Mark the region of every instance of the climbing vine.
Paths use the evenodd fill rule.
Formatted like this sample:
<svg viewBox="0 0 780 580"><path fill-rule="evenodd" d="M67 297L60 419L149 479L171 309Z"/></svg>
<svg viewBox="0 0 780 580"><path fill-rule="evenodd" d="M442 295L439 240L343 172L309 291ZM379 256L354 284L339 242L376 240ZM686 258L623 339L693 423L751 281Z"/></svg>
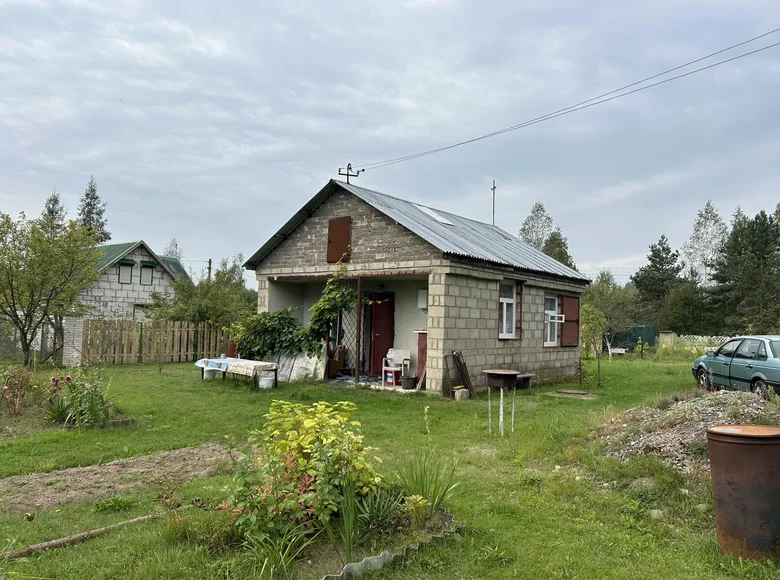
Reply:
<svg viewBox="0 0 780 580"><path fill-rule="evenodd" d="M302 354L317 355L321 352L322 341L342 311L356 308L357 291L345 278L347 266L341 265L328 280L320 298L310 309L311 319L308 325L302 325L295 316L295 308L288 308L272 313L264 312L252 315L237 325L235 339L237 350L244 357L256 360L266 360L275 355L291 355Z"/></svg>

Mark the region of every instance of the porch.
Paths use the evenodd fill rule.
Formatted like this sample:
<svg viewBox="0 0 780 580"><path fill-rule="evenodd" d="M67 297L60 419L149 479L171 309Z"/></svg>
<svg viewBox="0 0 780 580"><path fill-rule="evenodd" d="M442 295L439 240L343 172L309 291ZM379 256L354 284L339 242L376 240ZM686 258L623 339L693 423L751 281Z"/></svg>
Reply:
<svg viewBox="0 0 780 580"><path fill-rule="evenodd" d="M354 376L357 370L362 377L381 377L382 361L390 349L409 351L411 362L409 375L420 377L425 366L427 349L428 310L428 273L417 273L412 275L396 275L361 277L359 282L363 303L359 310L342 311L328 338L327 345L328 363L326 371L328 379L339 374ZM307 324L311 318L310 308L320 298L326 282L322 278L272 279L267 280L267 307L270 312L292 307L300 323ZM357 291L358 281L353 279L349 281Z"/></svg>

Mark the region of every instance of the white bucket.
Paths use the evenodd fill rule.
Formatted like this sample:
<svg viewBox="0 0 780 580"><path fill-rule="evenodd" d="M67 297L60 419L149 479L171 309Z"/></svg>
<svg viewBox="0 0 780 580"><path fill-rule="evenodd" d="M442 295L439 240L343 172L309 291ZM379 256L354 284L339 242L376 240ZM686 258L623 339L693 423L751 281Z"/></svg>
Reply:
<svg viewBox="0 0 780 580"><path fill-rule="evenodd" d="M263 374L258 374L257 381L259 388L264 389L269 389L273 388L274 384L274 373L265 373Z"/></svg>
<svg viewBox="0 0 780 580"><path fill-rule="evenodd" d="M204 369L203 370L203 380L213 380L215 379L217 370L213 369L206 368Z"/></svg>

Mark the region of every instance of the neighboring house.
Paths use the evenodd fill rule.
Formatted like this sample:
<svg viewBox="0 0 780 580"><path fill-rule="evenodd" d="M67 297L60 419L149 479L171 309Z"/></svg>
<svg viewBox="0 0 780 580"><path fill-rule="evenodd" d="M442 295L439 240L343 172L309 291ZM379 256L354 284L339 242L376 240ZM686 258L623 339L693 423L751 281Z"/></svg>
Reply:
<svg viewBox="0 0 780 580"><path fill-rule="evenodd" d="M444 355L461 350L475 386L487 384L481 370L503 368L535 373L538 380L573 375L580 357L579 334L580 295L590 281L578 272L567 267L497 227L332 179L246 262L245 267L256 271L259 311L273 311L295 306L301 323L310 321L309 307L320 297L325 282L340 260L348 267L347 278L361 278L362 289L371 298L362 315L360 370L363 374L380 375L383 358L390 347L411 351L412 373L419 375L426 365L426 389L441 391L444 374ZM356 312L343 312L329 345L331 353L340 345L345 348L344 369L355 369Z"/></svg>
<svg viewBox="0 0 780 580"><path fill-rule="evenodd" d="M152 302L152 292L172 292L172 282L177 275L188 275L181 263L178 259L164 256L157 256L144 241L98 246L102 253L97 269L101 273L92 288L80 294L78 301L88 307L90 311L82 318L64 318L65 341L62 364L73 365L80 363L84 318L126 319L141 321L145 320L147 310Z"/></svg>

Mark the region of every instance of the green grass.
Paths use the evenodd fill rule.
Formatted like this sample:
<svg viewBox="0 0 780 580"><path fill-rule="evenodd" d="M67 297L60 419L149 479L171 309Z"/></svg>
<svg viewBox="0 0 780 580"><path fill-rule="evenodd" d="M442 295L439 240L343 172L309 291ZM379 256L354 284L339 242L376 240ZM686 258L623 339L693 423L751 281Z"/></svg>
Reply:
<svg viewBox="0 0 780 580"><path fill-rule="evenodd" d="M487 398L483 395L473 401L451 402L420 395L405 396L316 385L285 385L273 391L250 391L243 383L201 382L195 368L167 367L161 376L152 368L111 368L110 396L126 414L137 417L138 424L130 428L77 432L49 429L0 444L0 475L32 473L220 440L226 435L245 437L248 430L258 427L273 398L303 402L349 400L356 403L366 442L379 449L385 474L391 474L415 448L428 442L422 413L428 404L432 443L443 456L458 459L457 479L461 482L448 505L468 530L424 550L402 564L369 576L376 579L543 578L672 578L676 579L779 578L780 567L725 558L716 549L709 482L685 477L647 456L623 463L604 457L592 430L613 414L648 400L658 401L673 392L695 389L689 362L602 361L605 387L588 389L600 396L593 400L556 398L544 394L560 385L519 393L516 432L502 439L487 434ZM61 549L10 566L18 577L69 578L219 578L236 554L212 532L225 526L224 513L207 513L194 509L186 511L187 524L173 532L163 520L116 531L73 547ZM26 544L81 531L157 510L153 490L133 496L140 505L115 513L94 511L95 504L64 506L60 511L44 510L30 523L17 514L0 516L0 539L14 537ZM185 501L196 497L219 501L227 476L186 483L180 492ZM650 510L663 510L663 520L650 518Z"/></svg>

